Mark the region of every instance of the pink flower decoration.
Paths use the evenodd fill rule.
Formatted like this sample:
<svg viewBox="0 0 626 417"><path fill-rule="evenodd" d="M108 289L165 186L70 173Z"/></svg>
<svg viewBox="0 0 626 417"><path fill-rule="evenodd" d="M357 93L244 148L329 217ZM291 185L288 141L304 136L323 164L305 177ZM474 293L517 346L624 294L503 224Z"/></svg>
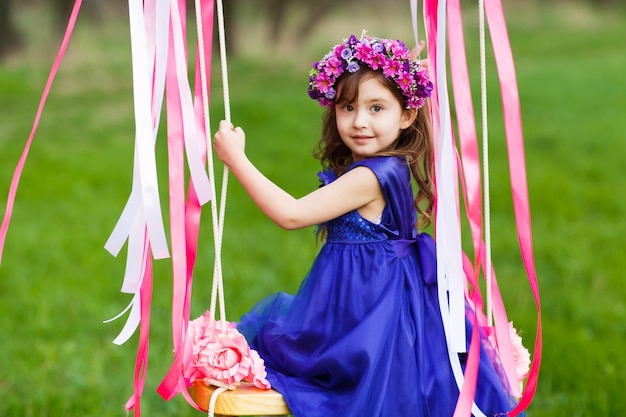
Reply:
<svg viewBox="0 0 626 417"><path fill-rule="evenodd" d="M376 55L371 56L367 62L367 63L373 70L377 70L383 66L384 65L384 61L381 55L382 54L374 54Z"/></svg>
<svg viewBox="0 0 626 417"><path fill-rule="evenodd" d="M401 69L401 63L395 60L387 60L383 65L383 73L386 77L391 78L396 77Z"/></svg>
<svg viewBox="0 0 626 417"><path fill-rule="evenodd" d="M509 329L510 335L513 351L514 359L516 367L516 371L518 379L520 382L524 380L528 374L530 367L531 362L530 358L530 354L528 350L523 346L522 339L514 327L512 322L509 322Z"/></svg>
<svg viewBox="0 0 626 417"><path fill-rule="evenodd" d="M401 60L405 60L410 58L410 54L408 50L404 44L397 42L393 42L390 48L393 55L395 59Z"/></svg>
<svg viewBox="0 0 626 417"><path fill-rule="evenodd" d="M516 375L520 384L520 388L523 388L523 383L529 372L531 362L529 351L523 346L522 339L513 325L513 322L509 322L509 335L511 343L516 370ZM497 344L495 334L491 333L488 337L493 346L497 348Z"/></svg>
<svg viewBox="0 0 626 417"><path fill-rule="evenodd" d="M398 75L396 83L399 85L403 92L405 92L410 88L413 83L413 79L409 73L405 72L402 72Z"/></svg>
<svg viewBox="0 0 626 417"><path fill-rule="evenodd" d="M315 85L318 90L323 93L325 93L332 87L334 83L326 72L320 72L317 76L315 80Z"/></svg>
<svg viewBox="0 0 626 417"><path fill-rule="evenodd" d="M344 71L341 67L342 63L341 59L334 56L329 58L326 62L328 66L326 67L325 71L328 76L337 77Z"/></svg>
<svg viewBox="0 0 626 417"><path fill-rule="evenodd" d="M367 62L372 54L372 48L370 44L365 42L361 42L356 46L355 50L354 57L364 62Z"/></svg>
<svg viewBox="0 0 626 417"><path fill-rule="evenodd" d="M250 348L244 336L236 329L235 325L229 322L215 321L208 311L201 316L189 323L185 345L183 361L183 375L189 386L199 379L206 382L232 385L244 381L252 383L258 388L267 389L271 387L266 378L266 373L263 360L259 357L258 353Z"/></svg>
<svg viewBox="0 0 626 417"><path fill-rule="evenodd" d="M258 354L255 350L250 350L250 354L252 361L252 371L251 369L252 380L248 381L253 383L256 387L264 389L271 389L270 383L266 380L267 373L265 369L264 361Z"/></svg>

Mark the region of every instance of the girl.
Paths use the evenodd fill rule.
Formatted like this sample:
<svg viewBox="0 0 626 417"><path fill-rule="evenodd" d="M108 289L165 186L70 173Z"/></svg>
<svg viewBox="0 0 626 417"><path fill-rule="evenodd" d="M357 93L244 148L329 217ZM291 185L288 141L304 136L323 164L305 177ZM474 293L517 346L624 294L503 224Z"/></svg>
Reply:
<svg viewBox="0 0 626 417"><path fill-rule="evenodd" d="M417 225L425 227L430 223L433 204L433 148L425 102L433 89L426 69L410 59L409 52L403 42L363 36L359 39L353 36L333 48L310 72L309 95L326 108L318 154L325 169L319 174L324 186L297 200L265 177L249 160L244 152L245 132L222 121L213 143L217 155L231 170L261 210L280 227L291 230L319 224L327 239L296 295L280 293L261 301L237 326L265 361L269 381L284 397L295 417L429 416L452 417L459 392L451 370L437 296L435 250L428 235L417 233ZM475 402L488 415L504 414L514 406L495 360L484 340ZM418 188L413 196L412 177Z"/></svg>

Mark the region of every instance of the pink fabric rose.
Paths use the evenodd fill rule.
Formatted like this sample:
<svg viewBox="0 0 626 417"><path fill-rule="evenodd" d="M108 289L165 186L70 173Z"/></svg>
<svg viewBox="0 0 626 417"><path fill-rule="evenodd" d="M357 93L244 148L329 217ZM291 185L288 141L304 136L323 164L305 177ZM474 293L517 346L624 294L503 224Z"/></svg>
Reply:
<svg viewBox="0 0 626 417"><path fill-rule="evenodd" d="M520 389L523 389L523 383L529 372L531 362L530 357L530 352L523 346L522 339L513 325L513 322L509 322L509 334L516 371L517 380L520 382ZM488 337L493 346L497 346L495 336L492 332Z"/></svg>
<svg viewBox="0 0 626 417"><path fill-rule="evenodd" d="M257 388L267 389L271 387L266 378L266 373L263 360L259 357L258 353L250 348L244 336L236 329L235 325L229 322L215 321L208 310L201 316L190 322L188 328L183 361L183 374L188 386L199 380L215 384L233 385L243 381L253 383Z"/></svg>
<svg viewBox="0 0 626 417"><path fill-rule="evenodd" d="M530 358L530 354L528 350L523 346L522 339L514 327L512 322L509 322L509 329L510 335L513 351L514 359L516 367L516 371L518 379L521 383L527 376L530 368L531 361Z"/></svg>

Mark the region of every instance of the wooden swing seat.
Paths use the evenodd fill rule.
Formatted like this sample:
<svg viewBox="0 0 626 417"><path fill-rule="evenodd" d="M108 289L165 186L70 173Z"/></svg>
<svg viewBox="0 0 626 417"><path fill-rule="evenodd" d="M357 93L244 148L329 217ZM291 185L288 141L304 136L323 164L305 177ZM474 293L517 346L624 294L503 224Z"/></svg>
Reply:
<svg viewBox="0 0 626 417"><path fill-rule="evenodd" d="M291 413L281 394L272 389L268 390L259 389L248 383L243 383L234 390L226 391L219 394L216 401L214 411L216 417L221 416L259 416L290 415ZM201 381L196 381L189 389L189 393L198 406L204 411L208 411L210 399L216 388L212 386L208 386Z"/></svg>

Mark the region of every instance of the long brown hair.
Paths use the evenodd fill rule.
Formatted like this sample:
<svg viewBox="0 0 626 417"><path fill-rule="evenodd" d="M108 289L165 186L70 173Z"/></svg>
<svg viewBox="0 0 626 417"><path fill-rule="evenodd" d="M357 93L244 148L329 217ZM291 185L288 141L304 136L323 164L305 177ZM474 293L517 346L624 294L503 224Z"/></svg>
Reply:
<svg viewBox="0 0 626 417"><path fill-rule="evenodd" d="M420 216L417 226L426 228L431 222L431 218L434 202L434 149L428 108L424 106L418 110L414 122L408 127L400 132L398 139L386 149L382 150L378 155L398 156L405 157L415 180L417 188L415 199L415 207ZM343 174L353 161L350 149L343 143L337 128L335 106L330 106L324 115L322 129L322 135L316 149L315 156L320 159L323 167L332 171L337 175ZM364 68L354 73L347 72L337 81L338 93L335 99L335 103L352 103L357 100L359 87L362 82L370 78L377 79L393 93L403 108L406 108L406 103L400 92L392 81L387 80L380 71L375 71L368 68Z"/></svg>

